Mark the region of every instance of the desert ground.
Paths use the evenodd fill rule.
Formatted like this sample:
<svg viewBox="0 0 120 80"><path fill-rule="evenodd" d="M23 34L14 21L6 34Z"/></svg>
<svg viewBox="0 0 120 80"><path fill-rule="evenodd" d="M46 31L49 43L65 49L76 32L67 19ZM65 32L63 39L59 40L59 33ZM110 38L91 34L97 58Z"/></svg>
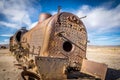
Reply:
<svg viewBox="0 0 120 80"><path fill-rule="evenodd" d="M87 58L90 60L98 62L107 64L109 68L114 68L112 69L120 70L120 47L107 47L103 46L105 47L101 46L98 47L94 46L88 46L87 51Z"/></svg>
<svg viewBox="0 0 120 80"><path fill-rule="evenodd" d="M106 80L120 80L120 46L109 46L111 47L105 46L88 46L87 51L87 56L88 60L91 60L97 62L104 63L108 65L107 75L106 76Z"/></svg>
<svg viewBox="0 0 120 80"><path fill-rule="evenodd" d="M113 47L99 46L100 47L96 46L88 46L87 49L87 59L90 60L97 62L104 63L108 65L107 75L106 76L106 80L120 80L120 46L111 46ZM18 63L17 62L13 56L14 55L10 54L9 49L0 49L0 80L17 80L19 76L21 71L22 71L22 69L18 69L18 68L19 67L14 65Z"/></svg>
<svg viewBox="0 0 120 80"><path fill-rule="evenodd" d="M17 64L18 64L15 58L14 58L12 54L10 54L9 49L0 49L0 80L17 80L19 76L21 71L23 70L17 68L19 67L14 65Z"/></svg>

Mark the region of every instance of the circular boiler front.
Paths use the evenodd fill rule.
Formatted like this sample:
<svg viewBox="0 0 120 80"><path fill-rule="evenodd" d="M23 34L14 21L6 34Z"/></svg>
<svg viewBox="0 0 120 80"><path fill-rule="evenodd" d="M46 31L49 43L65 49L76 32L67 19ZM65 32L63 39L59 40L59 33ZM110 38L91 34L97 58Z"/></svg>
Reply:
<svg viewBox="0 0 120 80"><path fill-rule="evenodd" d="M49 56L58 57L65 57L69 58L69 61L72 62L81 63L83 58L86 58L86 54L87 38L87 33L84 25L80 19L76 16L70 13L68 13L64 12L60 14L58 18L58 22L56 23L57 25L52 29L55 29L51 31L53 31L51 34L51 36L48 48L49 52Z"/></svg>

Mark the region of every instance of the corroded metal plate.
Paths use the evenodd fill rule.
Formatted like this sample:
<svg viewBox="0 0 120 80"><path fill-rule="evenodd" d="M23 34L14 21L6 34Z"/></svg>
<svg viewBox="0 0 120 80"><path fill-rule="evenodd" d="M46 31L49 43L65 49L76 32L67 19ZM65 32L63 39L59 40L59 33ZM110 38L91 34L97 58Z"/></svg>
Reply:
<svg viewBox="0 0 120 80"><path fill-rule="evenodd" d="M62 80L67 78L66 74L65 76L65 71L68 61L68 59L66 58L58 58L44 57L37 57L35 58L36 64L37 66L41 76L43 80Z"/></svg>
<svg viewBox="0 0 120 80"><path fill-rule="evenodd" d="M82 72L86 74L88 74L97 78L99 78L103 80L105 80L106 73L107 69L107 65L103 64L104 63L99 63L91 61L84 59L83 60L81 69L81 73Z"/></svg>

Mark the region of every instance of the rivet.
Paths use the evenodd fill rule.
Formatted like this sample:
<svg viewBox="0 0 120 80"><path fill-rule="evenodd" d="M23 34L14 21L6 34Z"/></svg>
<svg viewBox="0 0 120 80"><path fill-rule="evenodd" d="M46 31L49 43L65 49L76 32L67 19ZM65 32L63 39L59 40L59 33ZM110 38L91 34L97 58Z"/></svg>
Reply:
<svg viewBox="0 0 120 80"><path fill-rule="evenodd" d="M75 21L78 23L76 24L79 24L79 20Z"/></svg>

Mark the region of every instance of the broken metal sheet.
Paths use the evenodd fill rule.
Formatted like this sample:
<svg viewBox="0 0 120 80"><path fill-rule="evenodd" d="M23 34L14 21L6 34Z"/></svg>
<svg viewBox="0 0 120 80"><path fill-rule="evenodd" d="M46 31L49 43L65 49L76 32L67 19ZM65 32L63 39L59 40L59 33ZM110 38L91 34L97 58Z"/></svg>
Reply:
<svg viewBox="0 0 120 80"><path fill-rule="evenodd" d="M84 59L83 60L81 70L82 73L88 74L97 78L100 78L101 80L105 80L106 73L107 69L107 65L102 63L99 63L91 61Z"/></svg>
<svg viewBox="0 0 120 80"><path fill-rule="evenodd" d="M37 66L40 74L43 80L62 80L67 78L67 75L65 74L65 70L67 66L68 60L67 58L58 58L44 57L37 57L35 58L36 64Z"/></svg>

